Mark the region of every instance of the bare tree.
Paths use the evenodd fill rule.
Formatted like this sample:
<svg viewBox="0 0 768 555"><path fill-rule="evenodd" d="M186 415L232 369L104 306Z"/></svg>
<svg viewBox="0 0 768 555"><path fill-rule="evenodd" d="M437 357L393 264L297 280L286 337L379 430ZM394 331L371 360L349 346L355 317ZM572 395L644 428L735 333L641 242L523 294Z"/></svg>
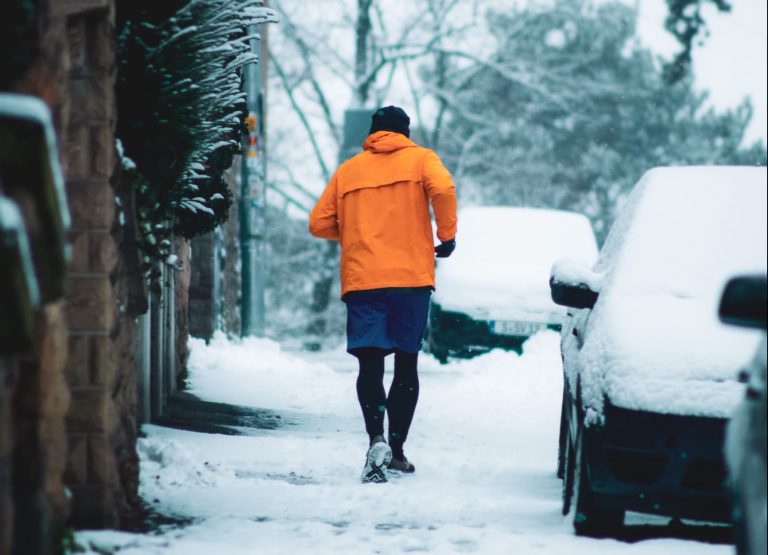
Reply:
<svg viewBox="0 0 768 555"><path fill-rule="evenodd" d="M281 12L282 48L278 47L271 53L275 76L308 144L303 150L318 168L318 177L288 171L285 164L273 172L272 188L285 202L294 206L303 203L282 188L319 190L313 182L318 178L328 183L342 139L341 110L345 107L360 108L387 101L395 79L404 75L412 92L417 125L426 145L438 145L444 115L450 103L445 94L451 74L451 38L475 26L477 19L453 17L457 7L467 7L467 0L417 0L407 4L412 13L395 27L386 11L393 4L376 0L343 0L325 5L334 20L324 22L322 31L302 20L306 6L302 1L302 12L294 11L295 4L290 0L275 0L274 7ZM321 337L326 335L328 314L337 280L338 244L329 241L310 271L304 270L314 282L308 303L310 335ZM438 108L429 112L437 115L428 122L422 111L422 104L429 95ZM350 41L345 48L338 46L338 36L327 31L336 30L343 26ZM338 104L340 95L349 98L346 106ZM471 0L472 9L466 11L474 15L477 0Z"/></svg>

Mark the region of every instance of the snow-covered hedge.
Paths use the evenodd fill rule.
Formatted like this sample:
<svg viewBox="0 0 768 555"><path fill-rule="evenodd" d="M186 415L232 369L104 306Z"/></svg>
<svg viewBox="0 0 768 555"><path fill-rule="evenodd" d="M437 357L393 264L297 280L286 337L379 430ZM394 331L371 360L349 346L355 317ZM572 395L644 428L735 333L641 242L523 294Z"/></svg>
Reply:
<svg viewBox="0 0 768 555"><path fill-rule="evenodd" d="M165 259L170 246L169 237L173 231L187 238L212 230L227 218L232 198L222 176L239 149L246 105L243 89L243 67L259 60L251 51L250 42L259 37L248 33L255 25L276 20L276 12L262 6L262 0L197 0L157 3L146 0L137 0L124 8L119 25L118 134L125 148L125 154L135 165L124 163L128 176L134 180L144 249L153 259Z"/></svg>

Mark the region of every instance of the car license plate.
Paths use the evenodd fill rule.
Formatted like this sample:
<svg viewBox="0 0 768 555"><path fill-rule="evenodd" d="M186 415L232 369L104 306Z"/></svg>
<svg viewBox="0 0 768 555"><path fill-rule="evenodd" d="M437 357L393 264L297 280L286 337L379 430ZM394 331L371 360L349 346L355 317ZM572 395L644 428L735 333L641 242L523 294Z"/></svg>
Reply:
<svg viewBox="0 0 768 555"><path fill-rule="evenodd" d="M491 332L498 335L527 336L532 335L545 328L547 324L513 321L491 321Z"/></svg>

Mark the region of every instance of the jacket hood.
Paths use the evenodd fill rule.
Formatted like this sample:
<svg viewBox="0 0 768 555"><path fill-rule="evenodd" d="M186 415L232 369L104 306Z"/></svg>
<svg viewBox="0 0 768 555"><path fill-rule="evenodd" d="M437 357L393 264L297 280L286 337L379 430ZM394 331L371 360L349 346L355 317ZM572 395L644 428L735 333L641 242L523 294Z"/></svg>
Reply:
<svg viewBox="0 0 768 555"><path fill-rule="evenodd" d="M378 131L368 136L362 146L365 151L369 151L375 153L386 153L391 152L405 148L418 146L408 138L402 134L388 131Z"/></svg>

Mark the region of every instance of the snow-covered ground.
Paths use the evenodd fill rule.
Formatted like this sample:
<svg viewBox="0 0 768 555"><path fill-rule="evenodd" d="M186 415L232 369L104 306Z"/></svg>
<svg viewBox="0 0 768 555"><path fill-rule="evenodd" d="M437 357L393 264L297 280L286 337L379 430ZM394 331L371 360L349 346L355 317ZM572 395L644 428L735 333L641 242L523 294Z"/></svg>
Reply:
<svg viewBox="0 0 768 555"><path fill-rule="evenodd" d="M193 339L191 359L191 392L205 399L277 410L288 423L278 430L251 430L241 437L195 433L145 425L146 438L140 441L142 495L159 513L191 520L186 526L167 526L151 536L107 531L81 531L76 538L91 553L208 555L271 554L355 555L423 552L441 555L454 553L571 555L588 554L729 554L732 547L678 539L650 539L633 543L575 538L569 519L560 515L560 483L555 476L556 448L562 387L558 334L546 331L528 341L523 355L495 351L478 358L442 366L426 355L421 360L421 399L405 451L418 468L416 474L392 479L386 485L358 483L367 443L355 394L354 360L342 351L314 354L284 352L278 344L265 340L228 341L220 335L208 345Z"/></svg>

